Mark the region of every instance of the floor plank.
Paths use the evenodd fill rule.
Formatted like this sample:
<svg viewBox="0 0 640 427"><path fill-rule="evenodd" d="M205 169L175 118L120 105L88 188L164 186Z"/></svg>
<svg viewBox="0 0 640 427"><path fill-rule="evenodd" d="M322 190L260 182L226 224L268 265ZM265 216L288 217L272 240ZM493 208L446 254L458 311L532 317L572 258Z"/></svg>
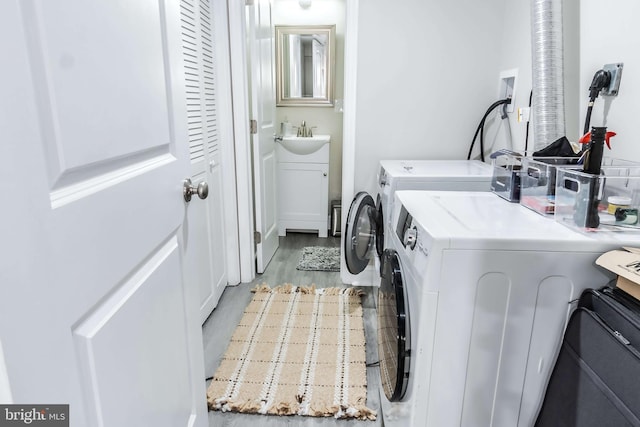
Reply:
<svg viewBox="0 0 640 427"><path fill-rule="evenodd" d="M316 234L288 233L286 237L280 237L280 247L264 273L260 275L251 283L226 288L217 307L203 326L203 333L206 377L211 377L215 373L235 328L242 316L244 309L254 295L250 291L255 285L265 283L272 287L285 283L291 283L295 285L308 286L314 284L318 287L343 286L338 272L301 271L296 269L302 248L306 246L319 246L338 247L340 243L339 237L318 238ZM258 427L305 426L317 426L321 427L340 425L375 427L383 425L380 413L380 405L378 392L379 378L378 367L367 367L367 379L368 383L367 406L379 413L376 421L337 420L333 418L322 418L295 416L284 417L230 413L215 411L209 411L209 426L222 427L249 426ZM367 363L377 362L377 351L375 347L376 319L373 291L369 288L363 288L365 294L363 301L367 359Z"/></svg>

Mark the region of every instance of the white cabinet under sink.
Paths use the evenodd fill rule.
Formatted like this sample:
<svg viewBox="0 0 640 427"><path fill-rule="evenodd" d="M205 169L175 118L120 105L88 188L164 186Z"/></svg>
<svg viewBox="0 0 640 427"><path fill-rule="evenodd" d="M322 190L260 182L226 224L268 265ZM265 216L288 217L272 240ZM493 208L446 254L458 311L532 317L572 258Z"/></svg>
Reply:
<svg viewBox="0 0 640 427"><path fill-rule="evenodd" d="M329 136L320 136L309 138L287 137L276 145L277 171L278 185L278 231L280 236L285 236L287 230L317 231L319 237L327 237L328 231L328 202L329 144Z"/></svg>

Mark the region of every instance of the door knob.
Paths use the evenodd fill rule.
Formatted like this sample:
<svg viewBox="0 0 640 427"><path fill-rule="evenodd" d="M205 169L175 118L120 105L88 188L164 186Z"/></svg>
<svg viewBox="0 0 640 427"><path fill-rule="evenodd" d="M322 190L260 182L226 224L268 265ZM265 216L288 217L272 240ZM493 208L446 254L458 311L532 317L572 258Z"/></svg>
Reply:
<svg viewBox="0 0 640 427"><path fill-rule="evenodd" d="M208 185L205 181L201 181L197 186L193 186L191 179L188 178L183 181L183 195L186 202L190 202L193 194L197 194L200 199L206 199L208 195Z"/></svg>

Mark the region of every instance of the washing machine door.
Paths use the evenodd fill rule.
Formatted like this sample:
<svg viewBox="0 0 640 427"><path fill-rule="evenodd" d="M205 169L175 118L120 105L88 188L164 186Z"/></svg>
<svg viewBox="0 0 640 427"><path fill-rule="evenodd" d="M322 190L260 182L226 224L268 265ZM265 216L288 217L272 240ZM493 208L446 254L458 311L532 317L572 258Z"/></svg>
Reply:
<svg viewBox="0 0 640 427"><path fill-rule="evenodd" d="M372 198L367 192L359 192L351 203L345 228L344 251L346 264L348 271L352 274L357 274L363 271L369 263L374 252L373 249L378 240L377 234L383 229L382 221L379 220L378 216L381 211L381 203L377 207Z"/></svg>
<svg viewBox="0 0 640 427"><path fill-rule="evenodd" d="M382 204L382 199L380 194L378 194L376 200L376 241L375 239L376 250L378 257L382 257L384 249L384 220Z"/></svg>
<svg viewBox="0 0 640 427"><path fill-rule="evenodd" d="M401 401L406 392L410 374L411 340L408 295L403 277L398 253L392 249L385 249L382 258L382 268L381 281L378 296L378 308L377 317L378 329L377 333L380 364L381 385L387 398L391 402Z"/></svg>

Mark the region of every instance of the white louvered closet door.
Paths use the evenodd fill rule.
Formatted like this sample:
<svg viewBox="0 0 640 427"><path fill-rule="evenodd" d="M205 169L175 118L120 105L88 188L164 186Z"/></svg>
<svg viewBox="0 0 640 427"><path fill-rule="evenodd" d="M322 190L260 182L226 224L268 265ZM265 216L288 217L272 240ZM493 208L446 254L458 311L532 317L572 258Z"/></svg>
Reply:
<svg viewBox="0 0 640 427"><path fill-rule="evenodd" d="M224 210L222 190L222 173L221 154L218 127L218 109L216 93L216 45L214 26L216 21L210 0L181 0L182 28L182 40L185 69L185 83L187 100L188 136L190 149L191 179L194 186L203 181L208 184L209 196L202 201L195 195L187 206L184 229L185 247L186 280L189 285L198 287L200 294L201 319L203 323L216 306L227 282L224 219Z"/></svg>

